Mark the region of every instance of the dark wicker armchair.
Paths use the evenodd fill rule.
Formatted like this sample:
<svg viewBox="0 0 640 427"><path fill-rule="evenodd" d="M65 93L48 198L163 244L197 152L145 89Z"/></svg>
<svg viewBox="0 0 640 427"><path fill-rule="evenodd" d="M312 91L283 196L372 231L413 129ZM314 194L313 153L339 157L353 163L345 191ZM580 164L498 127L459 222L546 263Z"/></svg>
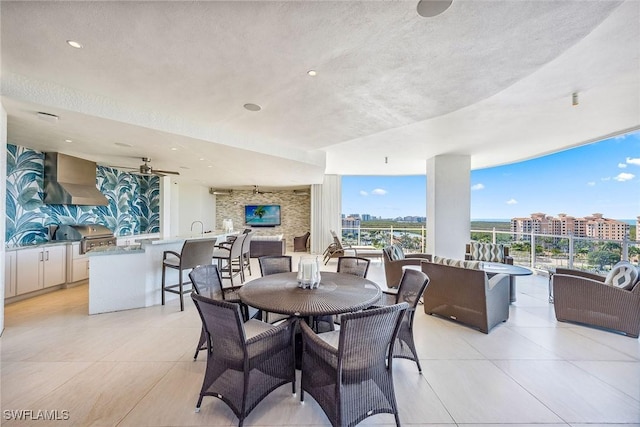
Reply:
<svg viewBox="0 0 640 427"><path fill-rule="evenodd" d="M393 288L398 287L403 273L403 266L412 265L420 266L421 261L426 260L431 261L432 257L430 254L405 254L402 248L398 245L391 245L383 248L383 258L385 273L387 287Z"/></svg>
<svg viewBox="0 0 640 427"><path fill-rule="evenodd" d="M192 293L191 295L200 315L207 337L208 348L205 374L195 412L200 412L203 396L214 396L224 401L239 419L239 427L252 410L272 391L284 384L290 382L295 394L295 371L294 340L295 320L291 319L278 326L274 326L257 320L250 320L243 323L238 304L214 300ZM214 341L224 345L211 345Z"/></svg>
<svg viewBox="0 0 640 427"><path fill-rule="evenodd" d="M365 258L360 257L346 256L342 256L338 258L337 271L338 273L349 274L355 275L359 277L366 278L370 264L370 260Z"/></svg>
<svg viewBox="0 0 640 427"><path fill-rule="evenodd" d="M409 306L403 319L402 320L395 344L393 357L409 359L416 362L419 372L421 372L421 367L415 345L413 331L413 324L416 308L430 281L429 277L421 271L410 269L405 269L397 292L387 291L383 293L383 304L390 305L406 302Z"/></svg>
<svg viewBox="0 0 640 427"><path fill-rule="evenodd" d="M428 262L422 262L422 271L426 273L430 280L429 285L424 293L424 311L428 314L435 314L452 319L467 325L477 328L482 332L488 334L492 327L509 319L509 276L505 274L496 274L489 279L484 271L475 269L458 267Z"/></svg>
<svg viewBox="0 0 640 427"><path fill-rule="evenodd" d="M300 236L294 237L294 252L306 252L308 248L308 241L310 236L310 232L306 232L304 235Z"/></svg>
<svg viewBox="0 0 640 427"><path fill-rule="evenodd" d="M220 273L216 265L210 264L196 267L189 273L194 292L211 299L222 300L235 303L240 304L242 310L243 318L245 321L257 314L257 310L247 306L241 302L237 292L241 287L239 286L222 288L222 281ZM196 351L194 355L194 360L196 360L200 350L206 350L206 334L203 327Z"/></svg>
<svg viewBox="0 0 640 427"><path fill-rule="evenodd" d="M630 290L604 284L605 277L576 270L557 268L552 280L555 315L558 321L569 321L603 328L621 332L632 338L638 338L640 331L640 284L637 284Z"/></svg>
<svg viewBox="0 0 640 427"><path fill-rule="evenodd" d="M394 390L392 365L394 341L408 304L401 304L342 315L341 330L318 335L304 322L300 323L304 347L302 360L301 401L304 401L304 393L308 392L318 403L329 419L332 426L353 426L370 416L381 413L394 414L396 425L400 427L400 423Z"/></svg>
<svg viewBox="0 0 640 427"><path fill-rule="evenodd" d="M292 257L288 255L271 255L267 256L262 256L258 258L261 274L263 277L268 275L288 272L292 272ZM289 317L289 316L274 313L262 312L262 319L267 322L274 323Z"/></svg>

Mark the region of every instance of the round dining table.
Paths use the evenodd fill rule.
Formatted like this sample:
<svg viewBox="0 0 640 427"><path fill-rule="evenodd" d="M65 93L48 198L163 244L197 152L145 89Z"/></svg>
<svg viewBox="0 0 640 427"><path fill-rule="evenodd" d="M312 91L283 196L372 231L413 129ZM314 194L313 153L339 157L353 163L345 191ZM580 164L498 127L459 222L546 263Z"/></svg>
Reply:
<svg viewBox="0 0 640 427"><path fill-rule="evenodd" d="M322 271L320 283L317 288L305 289L298 286L297 273L293 272L273 274L252 280L244 284L238 292L241 301L250 306L269 312L301 317L308 317L340 314L362 310L378 302L382 294L380 287L370 280L353 275Z"/></svg>

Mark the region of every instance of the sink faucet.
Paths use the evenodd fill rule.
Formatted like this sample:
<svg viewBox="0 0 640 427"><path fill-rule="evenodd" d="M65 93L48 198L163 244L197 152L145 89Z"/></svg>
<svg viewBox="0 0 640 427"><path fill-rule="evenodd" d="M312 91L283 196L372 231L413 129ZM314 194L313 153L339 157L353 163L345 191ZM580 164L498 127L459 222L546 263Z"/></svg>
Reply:
<svg viewBox="0 0 640 427"><path fill-rule="evenodd" d="M199 223L201 226L201 235L204 235L204 226L202 221L193 221L191 225L190 231L193 231L193 228L195 224Z"/></svg>

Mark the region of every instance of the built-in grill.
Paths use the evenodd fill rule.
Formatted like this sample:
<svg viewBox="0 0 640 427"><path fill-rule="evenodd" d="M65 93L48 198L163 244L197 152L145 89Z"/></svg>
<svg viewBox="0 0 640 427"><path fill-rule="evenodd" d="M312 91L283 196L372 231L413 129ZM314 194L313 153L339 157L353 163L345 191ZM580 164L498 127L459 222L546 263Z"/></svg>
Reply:
<svg viewBox="0 0 640 427"><path fill-rule="evenodd" d="M80 242L80 253L83 254L97 247L106 246L111 246L116 245L117 240L112 231L108 228L99 224L79 224L75 225L60 225L55 233L55 240L71 240Z"/></svg>

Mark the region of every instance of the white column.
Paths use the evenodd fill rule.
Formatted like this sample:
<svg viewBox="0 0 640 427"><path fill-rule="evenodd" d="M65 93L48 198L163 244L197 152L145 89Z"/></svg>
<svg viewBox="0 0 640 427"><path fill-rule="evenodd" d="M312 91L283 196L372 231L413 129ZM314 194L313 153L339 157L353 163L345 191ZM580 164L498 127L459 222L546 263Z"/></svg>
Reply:
<svg viewBox="0 0 640 427"><path fill-rule="evenodd" d="M457 259L464 259L465 245L470 239L470 157L463 155L440 155L427 160L427 253L440 256Z"/></svg>
<svg viewBox="0 0 640 427"><path fill-rule="evenodd" d="M6 192L7 170L6 168L7 162L6 156L7 152L7 116L5 108L0 105L0 193L0 202L4 207L5 217L0 222L0 310L0 336L4 329L4 313L5 279L5 248L6 218Z"/></svg>
<svg viewBox="0 0 640 427"><path fill-rule="evenodd" d="M325 175L323 184L315 184L311 186L311 216L310 220L311 224L310 247L311 253L322 254L326 248L333 240L329 230L333 230L340 235L341 225L341 175Z"/></svg>
<svg viewBox="0 0 640 427"><path fill-rule="evenodd" d="M169 237L177 234L178 226L178 202L177 193L178 195L177 183L168 176L159 177L160 185L160 237ZM175 213L172 217L172 207ZM175 234L171 232L175 230Z"/></svg>

